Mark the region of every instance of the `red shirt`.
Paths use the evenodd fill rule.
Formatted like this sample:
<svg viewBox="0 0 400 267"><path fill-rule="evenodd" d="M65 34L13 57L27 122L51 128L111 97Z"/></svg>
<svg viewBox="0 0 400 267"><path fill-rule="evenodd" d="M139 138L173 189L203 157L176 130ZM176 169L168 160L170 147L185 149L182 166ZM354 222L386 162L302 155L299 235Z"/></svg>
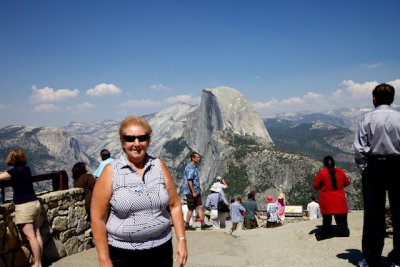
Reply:
<svg viewBox="0 0 400 267"><path fill-rule="evenodd" d="M339 168L334 167L337 184L337 190L332 189L331 179L328 168L325 167L318 172L314 181L314 189L320 192L319 197L319 201L321 214L343 214L348 212L348 208L345 193L344 188L350 184L350 180L343 171Z"/></svg>

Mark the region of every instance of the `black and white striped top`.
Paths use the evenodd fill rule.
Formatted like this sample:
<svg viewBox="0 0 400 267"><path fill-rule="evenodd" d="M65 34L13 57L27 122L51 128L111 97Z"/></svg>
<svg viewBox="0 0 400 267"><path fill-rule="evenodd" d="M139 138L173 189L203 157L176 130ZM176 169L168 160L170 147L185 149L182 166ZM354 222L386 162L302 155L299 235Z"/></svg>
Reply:
<svg viewBox="0 0 400 267"><path fill-rule="evenodd" d="M106 226L108 234L108 242L111 246L124 249L135 250L140 250L152 248L159 246L171 239L171 220L170 215L167 209L169 201L169 197L166 190L164 176L159 159L147 155L145 161L144 180L128 163L124 154L119 158L115 160L111 163L113 168L112 187L112 196L110 202L110 214Z"/></svg>

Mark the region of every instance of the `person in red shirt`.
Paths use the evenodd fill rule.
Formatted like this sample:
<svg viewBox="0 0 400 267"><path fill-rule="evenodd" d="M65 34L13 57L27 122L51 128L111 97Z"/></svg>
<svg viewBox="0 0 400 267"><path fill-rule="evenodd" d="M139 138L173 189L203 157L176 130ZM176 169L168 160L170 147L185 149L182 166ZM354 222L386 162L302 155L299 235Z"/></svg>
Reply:
<svg viewBox="0 0 400 267"><path fill-rule="evenodd" d="M350 231L348 227L347 219L348 207L344 188L350 184L350 180L349 179L342 169L335 167L335 163L332 156L327 156L323 159L324 167L317 174L314 181L314 189L320 192L319 197L320 210L323 218L323 223L321 231L321 239L323 239L331 237L332 214L335 218L336 224L338 226L341 236L347 237L350 235Z"/></svg>

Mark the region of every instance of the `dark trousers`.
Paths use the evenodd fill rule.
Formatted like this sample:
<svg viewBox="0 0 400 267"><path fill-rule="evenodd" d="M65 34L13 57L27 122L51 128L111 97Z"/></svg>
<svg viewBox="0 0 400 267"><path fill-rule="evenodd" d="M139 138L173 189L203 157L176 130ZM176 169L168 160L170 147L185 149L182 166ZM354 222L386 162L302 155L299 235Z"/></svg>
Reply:
<svg viewBox="0 0 400 267"><path fill-rule="evenodd" d="M362 248L364 256L369 266L381 266L381 254L384 246L385 230L385 212L386 192L388 192L388 197L390 206L393 230L393 249L388 256L391 261L398 264L400 263L400 177L399 172L400 162L400 158L376 158L368 161L368 166L362 176L362 186L364 206L364 218L363 227Z"/></svg>
<svg viewBox="0 0 400 267"><path fill-rule="evenodd" d="M127 250L109 246L110 257L114 267L129 267L133 266L138 267L157 266L162 267L173 267L173 253L172 240L171 240L160 246L151 249L141 250Z"/></svg>
<svg viewBox="0 0 400 267"><path fill-rule="evenodd" d="M345 214L324 214L322 215L323 221L321 232L321 238L328 238L332 236L331 228L332 222L332 216L334 216L336 224L339 230L339 236L346 237L350 236L350 231L348 227L347 217L347 213L343 213Z"/></svg>

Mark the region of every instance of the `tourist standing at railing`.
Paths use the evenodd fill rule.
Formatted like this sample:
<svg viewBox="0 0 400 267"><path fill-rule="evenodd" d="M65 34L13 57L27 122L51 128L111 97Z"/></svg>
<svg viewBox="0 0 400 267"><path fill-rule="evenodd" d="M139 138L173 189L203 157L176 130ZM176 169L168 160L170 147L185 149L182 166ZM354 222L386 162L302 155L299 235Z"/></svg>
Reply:
<svg viewBox="0 0 400 267"><path fill-rule="evenodd" d="M22 150L13 150L8 155L6 161L7 165L13 167L10 169L0 173L0 180L10 180L14 192L13 195L13 202L15 206L15 224L19 226L28 241L31 248L34 259L33 267L41 267L42 265L41 261L43 250L43 243L39 227L40 212L41 210L40 203L37 198L33 188L33 182L30 168L26 166L27 162L27 158Z"/></svg>
<svg viewBox="0 0 400 267"><path fill-rule="evenodd" d="M96 184L94 189L91 210L91 224L100 267L150 266L173 267L172 226L174 227L177 240L176 255L175 260L179 266L184 266L187 259L187 248L181 202L177 193L174 180L164 162L147 154L147 150L151 139L152 129L146 120L138 117L129 116L120 123L119 134L123 152L121 156L106 166Z"/></svg>

